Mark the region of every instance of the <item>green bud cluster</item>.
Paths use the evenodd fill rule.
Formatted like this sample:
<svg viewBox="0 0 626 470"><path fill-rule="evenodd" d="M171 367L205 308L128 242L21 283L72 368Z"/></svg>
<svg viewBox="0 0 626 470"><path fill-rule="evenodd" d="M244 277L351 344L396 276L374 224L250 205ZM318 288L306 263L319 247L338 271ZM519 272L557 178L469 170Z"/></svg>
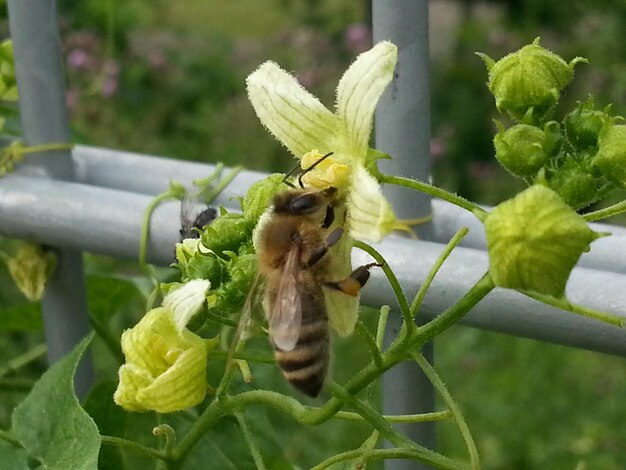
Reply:
<svg viewBox="0 0 626 470"><path fill-rule="evenodd" d="M230 213L222 209L220 215L203 229L199 239L187 239L177 245L175 267L180 270L182 282L194 279L208 279L211 283L211 290L208 295L211 300L208 304L220 313L228 315L241 309L256 277L256 258L252 244L253 231L260 217L270 206L274 194L285 189L283 174L274 174L252 185L244 198L240 199L242 213Z"/></svg>
<svg viewBox="0 0 626 470"><path fill-rule="evenodd" d="M562 91L572 81L575 64L587 61L579 56L568 63L554 53L542 47L538 38L532 43L496 61L484 54L478 54L484 61L489 72L488 87L494 97L498 111L505 113L515 122L508 128L496 121L498 132L494 138L495 156L502 166L515 176L523 178L530 184L537 183L551 188L573 209L578 210L598 201L614 188L626 188L626 126L616 125L615 121L620 118L611 115L610 105L602 110L596 109L591 96L584 102L579 102L576 108L558 121L552 119Z"/></svg>

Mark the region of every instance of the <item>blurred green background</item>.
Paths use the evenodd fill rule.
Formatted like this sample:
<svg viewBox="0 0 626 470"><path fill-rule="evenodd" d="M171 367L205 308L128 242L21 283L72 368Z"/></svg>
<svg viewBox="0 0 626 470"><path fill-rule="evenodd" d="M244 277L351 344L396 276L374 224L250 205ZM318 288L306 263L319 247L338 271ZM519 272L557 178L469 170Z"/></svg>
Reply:
<svg viewBox="0 0 626 470"><path fill-rule="evenodd" d="M185 159L243 165L254 170L283 171L293 165L288 154L260 125L246 98L244 78L262 62L270 58L296 74L302 83L331 107L336 82L355 55L371 47L370 2L351 0L123 0L59 0L63 45L67 74L67 100L75 142ZM599 108L612 101L616 114L626 114L626 2L622 0L553 0L473 1L436 0L430 2L432 74L432 139L433 175L436 183L481 203L494 204L516 191L521 186L494 162L492 145L494 106L485 84L486 70L474 51L483 51L496 59L541 36L542 44L569 60L575 56L589 57L590 64L577 67L575 79L563 98L564 110L593 93ZM619 470L626 468L626 366L623 359L459 327L454 328L436 340L436 365L462 407L478 445L485 469L540 469ZM441 452L463 457L463 445L452 423L438 426ZM0 357L11 357L34 341L27 335L14 332L10 342L0 341ZM20 299L1 289L0 304L20 309ZM108 269L108 262L92 258L88 266L95 273ZM326 427L325 432L340 441L343 430ZM12 392L4 404L17 401L20 395ZM0 413L0 424L7 425L6 409Z"/></svg>

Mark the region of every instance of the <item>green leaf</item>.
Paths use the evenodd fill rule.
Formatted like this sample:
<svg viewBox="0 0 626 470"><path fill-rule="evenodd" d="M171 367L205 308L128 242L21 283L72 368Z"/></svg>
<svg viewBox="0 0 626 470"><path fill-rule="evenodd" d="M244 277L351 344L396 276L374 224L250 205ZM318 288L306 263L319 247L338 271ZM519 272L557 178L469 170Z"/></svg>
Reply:
<svg viewBox="0 0 626 470"><path fill-rule="evenodd" d="M67 356L55 364L43 375L26 398L15 410L12 417L13 433L30 455L40 461L46 470L96 470L100 443L98 428L89 415L82 409L74 392L73 377L77 366L85 350L93 338L93 334L86 338Z"/></svg>
<svg viewBox="0 0 626 470"><path fill-rule="evenodd" d="M0 470L29 470L28 461L28 457L24 450L14 446L7 442L0 441Z"/></svg>
<svg viewBox="0 0 626 470"><path fill-rule="evenodd" d="M87 280L88 307L92 316L102 322L108 322L110 318L122 309L129 309L129 304L133 301L141 301L141 294L135 283L130 280L98 275L88 275Z"/></svg>
<svg viewBox="0 0 626 470"><path fill-rule="evenodd" d="M38 303L29 302L8 308L4 308L0 314L0 332L17 331L40 331L42 328L42 319L41 315L40 304Z"/></svg>
<svg viewBox="0 0 626 470"><path fill-rule="evenodd" d="M91 390L84 403L84 408L95 421L101 434L117 436L125 428L126 420L128 414L120 407L115 404L113 400L113 395L117 387L117 381L107 381L98 384ZM109 446L105 446L101 449L98 467L99 470L117 470L124 468L119 449Z"/></svg>

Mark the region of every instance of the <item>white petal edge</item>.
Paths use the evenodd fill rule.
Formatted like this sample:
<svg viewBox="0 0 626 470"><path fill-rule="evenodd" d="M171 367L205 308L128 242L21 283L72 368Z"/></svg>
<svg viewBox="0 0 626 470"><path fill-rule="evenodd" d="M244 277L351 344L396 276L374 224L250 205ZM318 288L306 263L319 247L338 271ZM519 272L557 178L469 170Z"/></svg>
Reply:
<svg viewBox="0 0 626 470"><path fill-rule="evenodd" d="M204 304L206 297L206 293L210 286L210 281L202 279L195 279L187 282L182 286L169 292L163 299L163 307L170 311L172 314L176 328L179 332L183 331L187 324L193 316L197 314Z"/></svg>
<svg viewBox="0 0 626 470"><path fill-rule="evenodd" d="M380 97L393 78L398 54L397 47L389 41L378 42L372 49L358 56L342 77L337 88L337 115L345 126L345 131L350 144L355 148L359 158L365 158L369 144L369 139L372 126L374 112Z"/></svg>
<svg viewBox="0 0 626 470"><path fill-rule="evenodd" d="M276 63L269 61L264 63L254 72L247 77L246 81L249 99L258 117L264 126L290 151L299 158L312 149L317 149L323 153L331 151L329 144L332 137L337 131L339 125L337 117L321 103L318 99L303 88L294 77L279 67Z"/></svg>
<svg viewBox="0 0 626 470"><path fill-rule="evenodd" d="M390 204L383 195L381 186L367 171L362 165L357 165L353 168L352 181L347 203L348 207L347 222L350 234L354 239L375 242L380 242L384 236L392 231L396 218Z"/></svg>

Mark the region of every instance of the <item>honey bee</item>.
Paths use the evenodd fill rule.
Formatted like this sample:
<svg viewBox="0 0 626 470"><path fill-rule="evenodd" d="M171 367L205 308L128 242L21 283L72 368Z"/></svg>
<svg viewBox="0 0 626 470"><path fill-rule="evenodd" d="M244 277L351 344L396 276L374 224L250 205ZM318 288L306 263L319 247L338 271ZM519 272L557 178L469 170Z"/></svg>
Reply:
<svg viewBox="0 0 626 470"><path fill-rule="evenodd" d="M369 277L369 270L375 263L357 268L348 278L336 281L328 271L329 259L329 249L339 241L343 233L343 227L329 229L334 220L333 199L337 190L333 188L321 191L292 188L275 195L271 212L266 223L261 226L257 235L257 253L259 261L259 272L265 281L263 307L269 326L269 336L274 348L276 361L284 377L297 389L312 397L318 396L327 374L329 361L329 331L324 289L336 289L348 295L356 296Z"/></svg>

